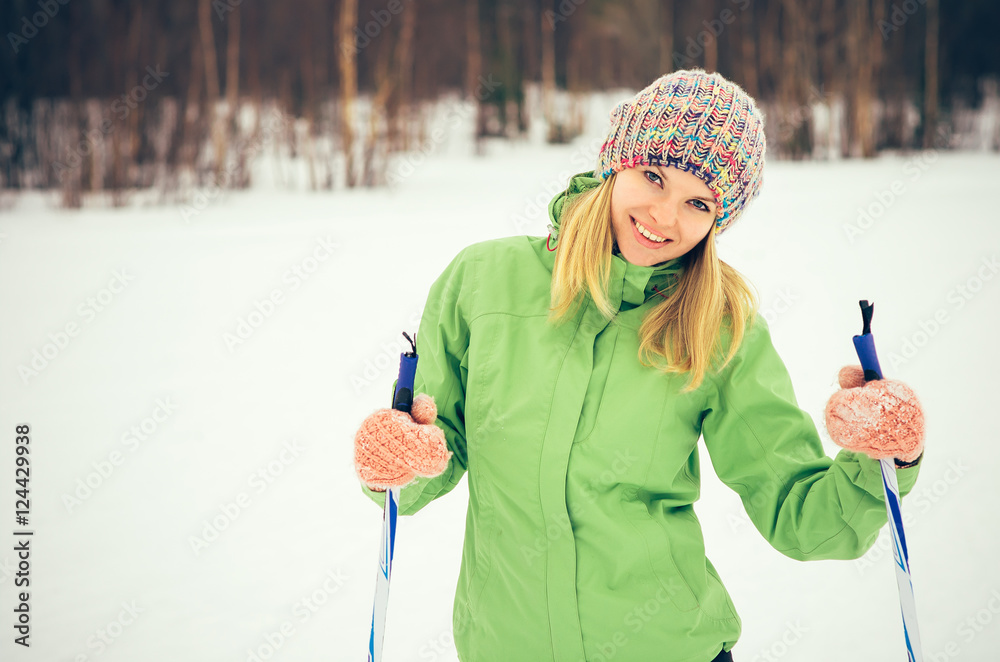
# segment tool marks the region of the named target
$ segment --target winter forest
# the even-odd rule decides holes
[[[769,154],[780,159],[868,158],[884,150],[981,146],[1000,150],[997,81],[1000,59],[994,32],[983,27],[1000,24],[1000,7],[988,0],[938,4],[940,0],[716,0],[697,2],[666,0],[474,0],[374,0],[247,2],[241,0],[133,1],[10,0],[0,10],[7,46],[0,50],[0,189],[59,189],[63,206],[78,208],[89,194],[105,194],[112,205],[122,205],[136,190],[153,190],[167,200],[182,201],[199,187],[245,188],[252,185],[249,163],[266,151],[304,166],[285,175],[285,185],[319,190],[390,185],[392,155],[423,149],[431,141],[428,119],[434,103],[451,95],[473,104],[475,145],[488,136],[520,141],[534,124],[543,124],[547,143],[567,143],[583,131],[583,96],[593,91],[642,87],[661,73],[695,65],[733,77],[761,104],[769,118]]]
[[[666,73],[698,67],[737,82],[763,110],[767,149],[761,194],[718,242],[718,257],[753,284],[773,345],[828,457],[840,452],[822,422],[841,367],[859,362],[851,337],[862,332],[859,299],[876,303],[871,328],[884,374],[909,384],[926,411],[926,449],[915,485],[901,503],[924,662],[977,662],[1000,659],[1000,528],[991,507],[1000,495],[996,376],[1000,368],[1000,218],[991,195],[1000,176],[1000,1],[978,0],[0,0],[0,659],[4,662],[361,662],[369,646],[384,510],[362,492],[355,463],[356,431],[369,414],[387,406],[402,354],[430,308],[432,286],[461,249],[494,239],[545,242],[551,203],[578,173],[594,169],[614,108]],[[860,558],[795,560],[768,544],[738,493],[718,477],[705,438],[691,437],[695,502],[677,510],[699,522],[705,550],[742,624],[734,662],[858,662],[907,659],[889,526]],[[473,496],[465,476],[452,490],[398,521],[383,662],[460,662],[453,621]],[[586,662],[652,662],[628,647],[676,612],[653,591],[623,620],[592,610],[614,636],[586,641]],[[561,524],[524,531],[523,558],[536,560],[578,533]],[[609,550],[666,565],[674,552],[658,555],[607,536]],[[637,391],[614,364],[607,381],[623,403]],[[648,518],[650,537],[671,550],[669,527]],[[517,332],[483,334],[499,346],[534,337]],[[615,430],[602,440],[614,445],[651,440]],[[497,562],[488,587],[521,575]],[[515,640],[494,659],[521,662]],[[496,525],[493,551],[516,538]],[[541,401],[530,383],[519,407]],[[490,494],[521,493],[498,479]],[[788,431],[760,424],[760,439]],[[554,376],[531,362],[532,380]],[[647,424],[646,412],[629,407],[627,416]],[[497,369],[526,367],[518,355]],[[628,482],[611,466],[608,484]]]

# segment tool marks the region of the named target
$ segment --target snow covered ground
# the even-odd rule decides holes
[[[363,660],[368,637],[382,511],[362,495],[352,470],[352,435],[365,415],[386,404],[406,331],[415,331],[429,285],[461,248],[475,241],[517,234],[545,234],[545,206],[571,174],[589,169],[597,148],[592,134],[564,147],[490,143],[487,158],[473,158],[464,144],[439,144],[392,190],[317,193],[263,189],[223,196],[185,219],[181,206],[64,212],[34,193],[0,214],[0,615],[2,659],[132,661]],[[929,425],[925,464],[914,492],[903,501],[926,660],[996,660],[1000,643],[1000,567],[994,562],[1000,538],[993,509],[998,492],[996,334],[1000,318],[1000,219],[983,192],[1000,177],[1000,157],[988,154],[930,153],[860,162],[768,163],[762,196],[720,241],[721,255],[756,283],[779,351],[790,369],[800,403],[818,422],[840,366],[856,361],[850,337],[859,331],[858,299],[876,301],[874,329],[885,374],[908,381],[922,398]],[[745,622],[736,660],[900,660],[905,658],[888,534],[860,561],[798,563],[769,548],[749,522],[735,494],[717,480],[703,452],[703,497],[697,507],[709,552]],[[456,660],[450,629],[467,497],[465,484],[399,524],[385,661]],[[31,651],[14,645],[14,461],[16,424],[31,425]]]

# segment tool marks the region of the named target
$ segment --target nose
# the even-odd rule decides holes
[[[650,215],[658,227],[663,228],[671,228],[677,223],[677,215],[675,210],[673,201],[665,198],[654,203],[650,209]]]

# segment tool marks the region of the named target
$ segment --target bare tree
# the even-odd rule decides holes
[[[482,139],[486,132],[486,120],[482,100],[475,95],[482,69],[481,41],[479,11],[479,0],[466,0],[465,7],[466,64],[465,93],[466,99],[475,104],[475,123],[474,140],[476,153],[481,155],[483,151]]]
[[[339,58],[341,82],[341,131],[342,147],[345,157],[345,165],[346,187],[353,188],[357,183],[354,159],[354,106],[357,95],[357,66],[353,30],[357,23],[357,0],[342,0],[339,22],[339,29],[336,41],[339,45]]]
[[[658,5],[659,13],[659,38],[658,42],[659,52],[659,67],[660,75],[674,71],[675,67],[673,59],[674,43],[673,39],[674,27],[674,18],[675,4],[674,0],[660,0]]]
[[[879,57],[881,53],[881,34],[871,28],[884,18],[884,0],[860,0],[850,3],[848,42],[849,69],[855,74],[847,87],[847,97],[849,113],[847,139],[847,156],[872,157],[875,152],[875,121],[873,115],[876,73],[879,69]],[[870,5],[874,1],[874,13]]]
[[[938,77],[939,7],[938,0],[926,0],[926,11],[927,15],[926,28],[925,57],[924,116],[923,145],[926,150],[935,147],[935,138],[937,133],[938,111]]]
[[[225,165],[225,140],[223,128],[218,120],[217,113],[218,100],[220,95],[219,78],[214,33],[211,20],[211,0],[200,0],[198,8],[199,12],[198,19],[205,73],[206,89],[206,108],[210,124],[212,138],[215,149],[215,168],[217,174],[221,172]]]
[[[550,9],[540,13],[541,23],[542,60],[541,66],[542,92],[542,112],[548,128],[547,140],[551,142],[557,139],[557,127],[558,122],[555,116],[554,102],[556,69],[555,58],[555,26]]]
[[[718,70],[718,38],[714,34],[710,34],[705,41],[704,50],[704,67],[706,71],[713,72]],[[718,5],[717,0],[703,0],[699,5],[703,12],[705,24],[718,20]]]

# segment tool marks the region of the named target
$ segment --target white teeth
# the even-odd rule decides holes
[[[661,243],[667,239],[654,234],[636,220],[634,221],[637,228],[640,232],[642,234],[653,241]]]

